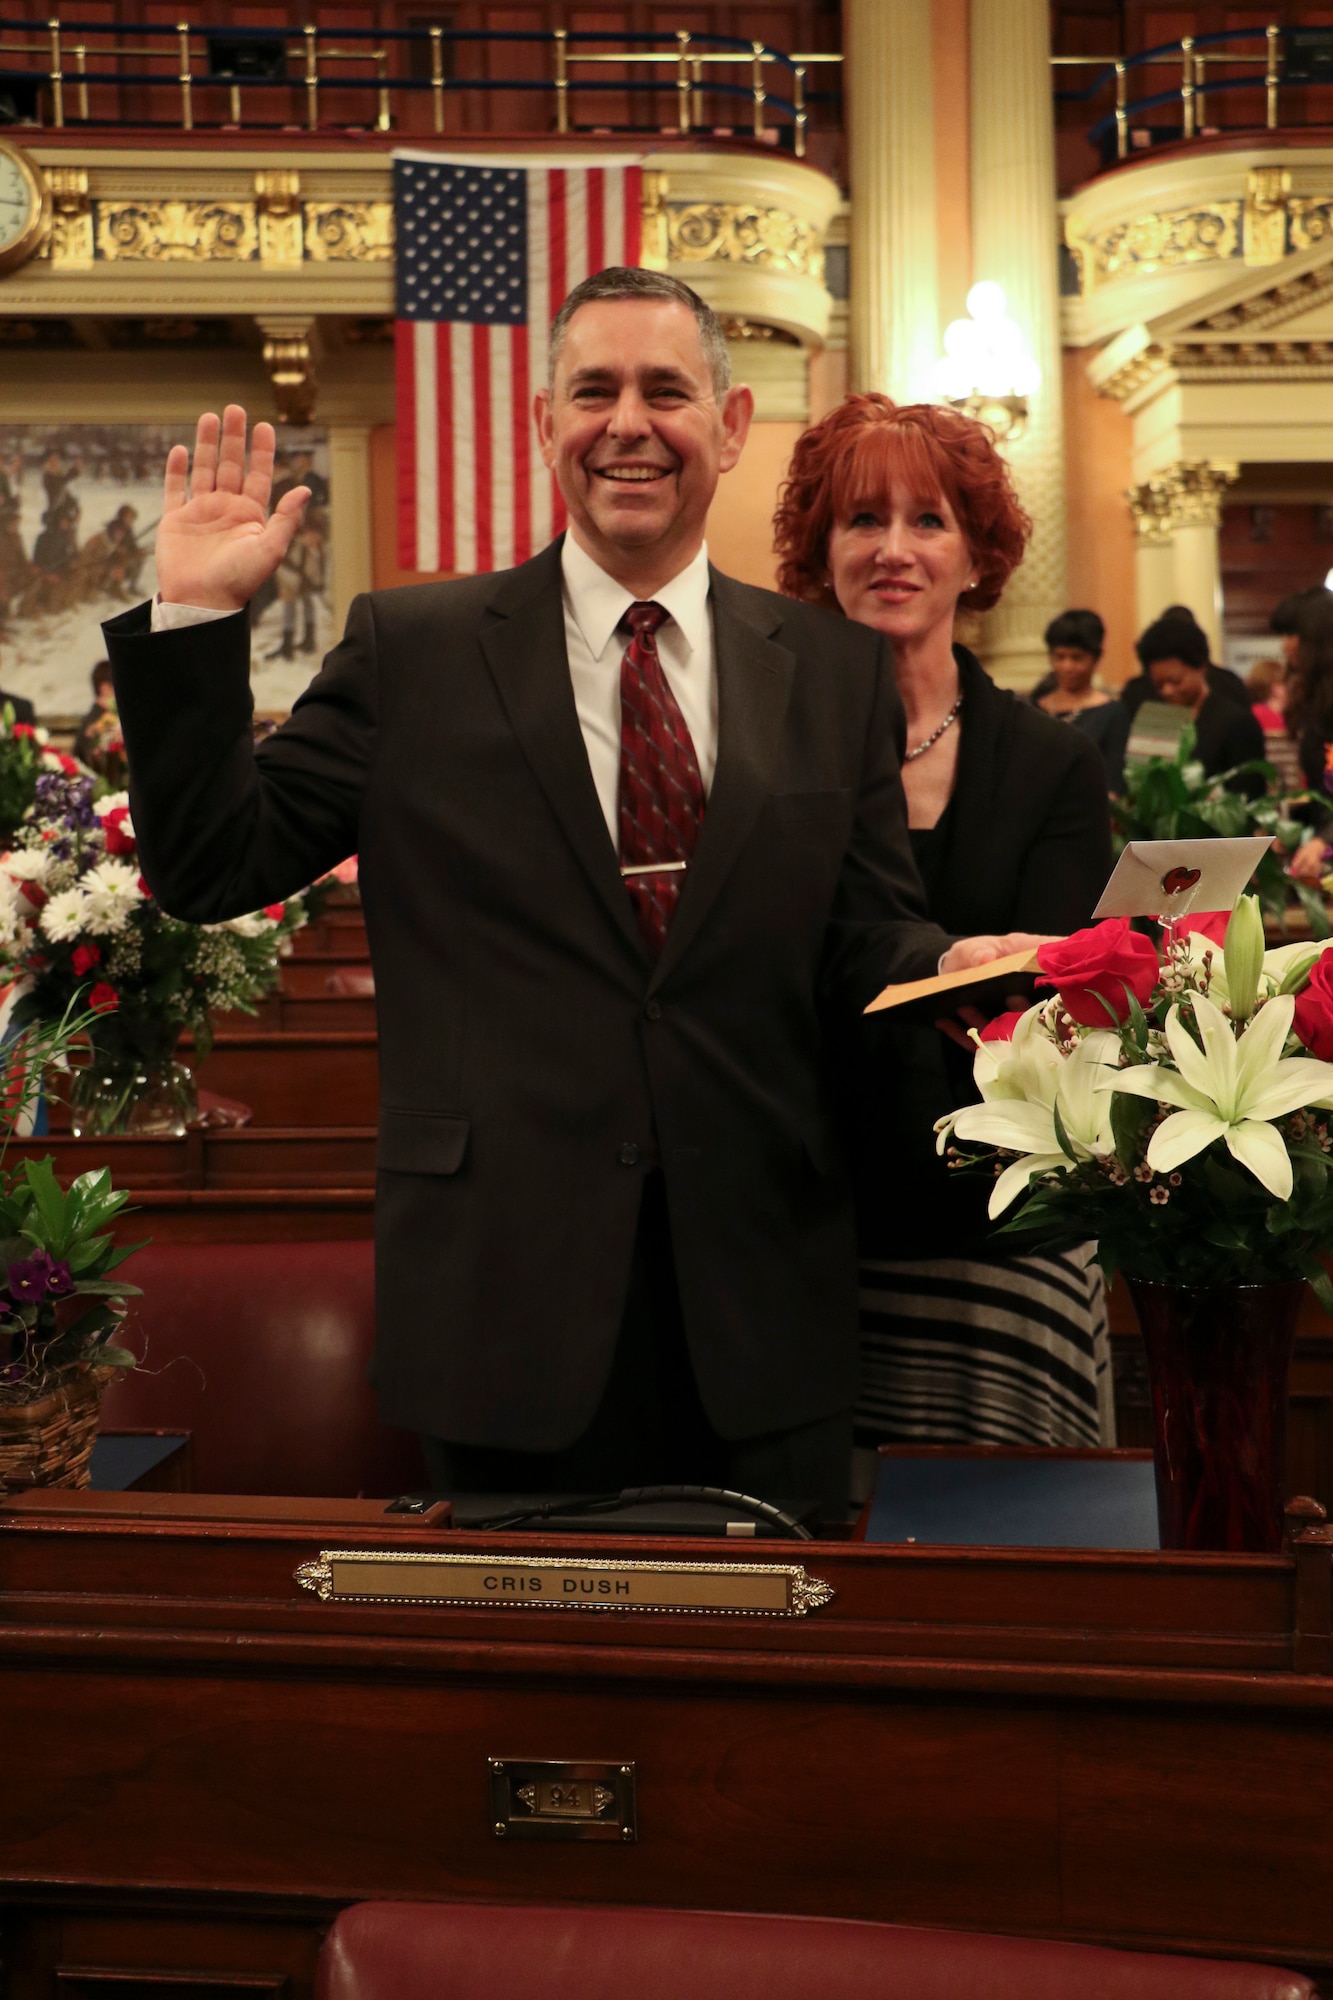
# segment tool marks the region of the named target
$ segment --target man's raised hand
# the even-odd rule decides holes
[[[275,434],[271,423],[255,424],[246,470],[246,413],[240,406],[228,405],[220,422],[213,412],[199,418],[193,460],[183,444],[172,447],[166,464],[163,511],[156,542],[158,589],[163,601],[225,611],[240,610],[279,566],[301,520],[310,489],[299,486],[283,496],[270,517],[268,510],[274,466]]]

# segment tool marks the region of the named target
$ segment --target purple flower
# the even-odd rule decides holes
[[[12,1299],[21,1303],[36,1304],[69,1294],[74,1288],[71,1272],[67,1262],[53,1260],[45,1251],[37,1251],[31,1259],[15,1261],[9,1265],[7,1288]]]

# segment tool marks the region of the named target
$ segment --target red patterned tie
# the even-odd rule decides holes
[[[669,614],[656,602],[634,602],[623,618],[634,634],[621,662],[622,735],[619,792],[619,839],[621,868],[642,932],[654,954],[660,954],[678,901],[687,864],[693,855],[704,810],[704,792],[696,753],[686,724],[660,664],[655,634]]]

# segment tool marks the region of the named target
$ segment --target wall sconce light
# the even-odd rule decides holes
[[[951,322],[944,335],[945,356],[934,367],[934,386],[937,394],[961,412],[990,426],[1000,441],[1012,443],[1022,436],[1028,419],[1028,398],[1040,385],[1041,375],[1018,325],[1008,314],[1003,287],[989,280],[974,284],[967,296],[968,318]]]

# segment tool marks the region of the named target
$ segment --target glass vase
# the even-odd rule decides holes
[[[182,1136],[198,1116],[198,1095],[194,1076],[175,1056],[177,1036],[174,1032],[156,1047],[145,1050],[112,1043],[93,1047],[87,1065],[75,1073],[69,1093],[71,1129],[75,1138],[113,1136]]]
[[[1127,1277],[1127,1285],[1143,1335],[1153,1411],[1155,1474],[1161,1547],[1171,1549],[1275,1552],[1282,1547],[1288,1375],[1305,1283],[1301,1280],[1248,1286],[1179,1287]]]

